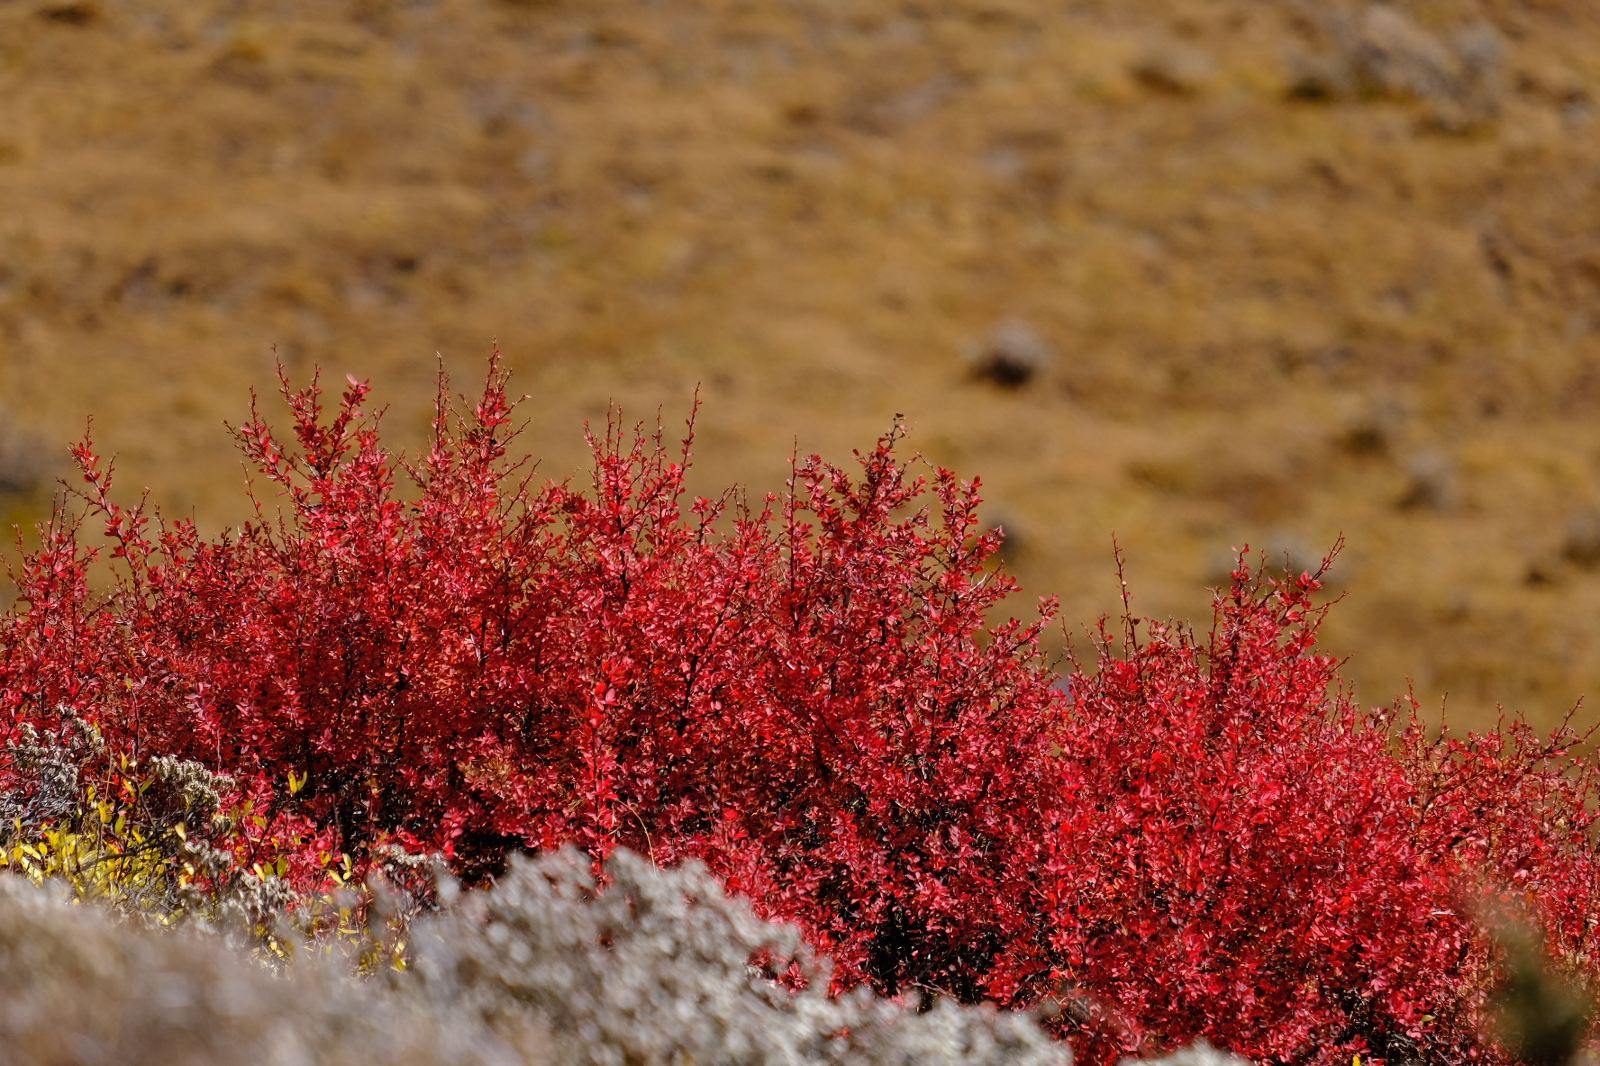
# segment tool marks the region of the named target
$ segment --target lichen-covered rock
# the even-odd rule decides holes
[[[379,1063],[411,1066],[523,1066],[546,1061],[531,1038],[517,1046],[472,1024],[419,1013],[323,965],[304,964],[279,977],[214,936],[135,927],[94,906],[71,905],[56,885],[36,886],[19,877],[0,875],[0,1057],[14,1066],[363,1066]]]
[[[703,1062],[726,1063],[1003,1064],[1066,1064],[1071,1056],[1027,1015],[939,1002],[925,1013],[872,996],[864,989],[837,999],[827,997],[828,967],[807,950],[795,928],[760,920],[743,899],[729,898],[705,870],[694,863],[664,871],[626,850],[614,854],[606,868],[611,884],[599,889],[583,856],[570,851],[517,862],[492,891],[473,895],[417,933],[415,966],[393,980],[398,990],[424,1000],[442,1015],[478,1018],[497,1032],[513,1031],[531,1021],[549,1031],[556,1061],[592,1064]],[[766,970],[800,975],[805,987],[792,992],[749,964],[752,957],[772,959]]]

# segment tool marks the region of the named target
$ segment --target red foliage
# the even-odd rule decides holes
[[[1331,690],[1338,664],[1313,652],[1312,577],[1291,585],[1266,582],[1240,568],[1207,642],[1156,624],[1141,647],[1130,637],[1120,653],[1105,640],[1096,673],[1074,677],[1073,740],[1064,753],[1078,797],[1065,808],[1051,944],[1062,976],[1110,1007],[1091,1041],[1097,1049],[1114,1036],[1130,1048],[1207,1036],[1253,1057],[1285,1061],[1409,1061],[1415,1052],[1465,1057],[1475,1043],[1472,1022],[1486,962],[1457,907],[1455,873],[1445,851],[1430,851],[1419,837],[1415,789],[1405,766],[1395,759],[1385,716],[1365,713]]]
[[[849,472],[815,457],[796,463],[788,493],[763,500],[686,498],[689,449],[611,423],[594,439],[593,485],[533,484],[508,455],[514,410],[497,362],[475,407],[452,421],[441,398],[432,450],[413,466],[389,458],[355,380],[326,419],[318,386],[285,390],[296,442],[286,447],[255,413],[237,436],[284,506],[218,541],[112,501],[110,470],[83,444],[86,517],[59,515],[17,577],[20,606],[0,623],[0,734],[26,722],[51,729],[64,707],[96,723],[115,751],[190,757],[250,784],[269,826],[368,858],[384,842],[443,851],[470,879],[492,876],[508,849],[578,841],[598,857],[623,844],[668,863],[697,856],[770,915],[795,920],[838,961],[834,983],[1064,1006],[1057,1023],[1090,1064],[1205,1037],[1250,1056],[1296,1061],[1502,1060],[1477,1031],[1495,960],[1465,901],[1475,885],[1503,886],[1541,920],[1565,964],[1592,973],[1597,882],[1591,830],[1596,769],[1516,728],[1465,742],[1400,733],[1335,690],[1337,663],[1314,652],[1316,578],[1276,583],[1241,566],[1208,640],[1157,625],[1072,674],[1069,695],[1040,655],[1038,621],[986,623],[1015,585],[992,567],[998,536],[979,532],[977,486],[940,469],[912,478],[890,433]],[[91,592],[82,525],[101,519],[120,573],[108,593]]]

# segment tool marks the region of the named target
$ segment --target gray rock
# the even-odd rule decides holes
[[[1333,15],[1327,21],[1328,48],[1296,57],[1290,79],[1290,95],[1305,99],[1363,98],[1420,100],[1427,107],[1432,126],[1445,132],[1464,133],[1498,118],[1505,93],[1505,43],[1498,30],[1486,23],[1476,23],[1449,34],[1438,34],[1424,27],[1398,6],[1375,2],[1355,16]]]
[[[1217,70],[1215,62],[1209,53],[1183,42],[1163,38],[1147,42],[1130,65],[1129,72],[1145,87],[1159,92],[1180,96],[1191,96],[1200,93],[1215,78]]]
[[[1586,570],[1600,567],[1600,510],[1587,510],[1574,515],[1569,519],[1565,538],[1562,548],[1562,556],[1569,562]]]
[[[1407,486],[1398,502],[1402,508],[1441,511],[1451,510],[1459,505],[1461,496],[1457,463],[1450,454],[1441,450],[1431,449],[1414,454],[1407,464]]]
[[[1052,1040],[1032,1015],[938,1001],[926,1012],[873,996],[863,987],[837,999],[828,997],[829,965],[807,949],[796,927],[760,920],[745,900],[731,896],[696,862],[665,870],[626,850],[613,854],[605,869],[612,882],[601,891],[585,858],[568,850],[529,860],[518,856],[493,890],[463,897],[460,906],[415,930],[416,958],[412,970],[394,979],[395,986],[438,1016],[472,1020],[504,1034],[530,1024],[547,1032],[555,1061],[586,1064],[667,1063],[831,1064],[1002,1064],[1070,1066],[1070,1049]],[[750,970],[748,961],[761,950],[782,965],[791,959],[807,977],[807,988],[793,994]]]
[[[1028,321],[1008,317],[997,324],[985,340],[971,355],[972,372],[977,377],[1008,388],[1016,388],[1026,385],[1055,364],[1057,354],[1049,343]]]
[[[48,464],[43,446],[36,437],[17,426],[5,410],[0,407],[0,495],[23,495],[37,491],[46,480]]]

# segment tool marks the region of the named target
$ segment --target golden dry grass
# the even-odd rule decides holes
[[[581,422],[614,398],[635,415],[680,414],[703,385],[702,476],[776,487],[792,443],[839,457],[906,413],[916,447],[987,482],[994,511],[1019,533],[1014,566],[1030,592],[1058,592],[1075,623],[1116,606],[1110,536],[1121,538],[1140,611],[1202,618],[1230,544],[1297,545],[1304,555],[1348,536],[1329,648],[1349,655],[1362,698],[1385,703],[1412,675],[1424,700],[1481,723],[1497,700],[1547,721],[1600,683],[1600,569],[1565,549],[1569,525],[1600,504],[1600,15],[1587,0],[1439,0],[1401,5],[1442,48],[1483,19],[1502,40],[1490,108],[1365,84],[1320,101],[1294,98],[1299,70],[1342,62],[1328,14],[1366,9],[1260,0],[962,0],[922,3],[304,0],[241,6],[214,0],[21,0],[0,8],[0,396],[12,420],[60,446],[94,413],[99,440],[120,454],[124,483],[212,527],[241,518],[237,462],[218,423],[242,416],[247,389],[271,383],[274,343],[290,369],[373,375],[396,439],[415,446],[424,431],[436,349],[464,381],[497,337],[538,415],[528,442],[555,475],[582,468]],[[1001,318],[1027,319],[1060,355],[1029,387],[1009,391],[971,378],[965,354]]]

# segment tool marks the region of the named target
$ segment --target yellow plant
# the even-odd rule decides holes
[[[245,929],[261,957],[278,963],[307,952],[344,955],[361,972],[406,968],[407,929],[418,908],[399,894],[364,885],[351,855],[327,851],[317,854],[319,892],[294,892],[286,879],[291,860],[284,854],[268,854],[245,865],[235,854],[210,842],[231,824],[264,825],[264,818],[248,800],[225,817],[215,804],[217,778],[201,768],[153,760],[142,766],[122,755],[103,783],[81,786],[69,810],[48,819],[29,822],[18,816],[0,827],[0,868],[39,884],[49,879],[67,883],[75,900],[97,903],[157,924],[172,925],[191,919]],[[289,781],[291,794],[304,785],[304,776]],[[389,864],[399,870],[404,857],[393,857]]]

